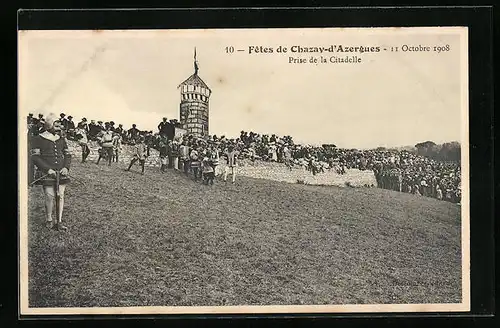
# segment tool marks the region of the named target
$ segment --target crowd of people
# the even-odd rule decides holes
[[[223,157],[228,165],[222,174],[225,181],[230,172],[234,184],[238,159],[247,159],[252,163],[259,161],[283,163],[290,171],[295,167],[301,167],[314,175],[334,170],[337,174],[345,174],[349,169],[370,170],[374,172],[378,187],[459,203],[461,197],[460,180],[460,162],[441,162],[422,156],[410,151],[341,149],[331,145],[313,146],[294,143],[292,136],[281,136],[242,131],[237,138],[213,135],[201,138],[190,135],[176,135],[175,130],[181,126],[178,121],[165,118],[160,123],[156,132],[139,130],[134,123],[130,129],[126,129],[120,124],[91,120],[89,124],[85,118],[75,125],[72,117],[61,113],[58,122],[62,133],[67,139],[79,142],[82,148],[82,162],[85,162],[90,152],[88,141],[97,141],[101,146],[97,163],[106,158],[108,165],[118,161],[123,144],[135,145],[135,154],[129,169],[138,161],[144,173],[144,163],[151,149],[159,150],[161,161],[161,173],[170,168],[181,171],[187,175],[191,174],[196,181],[200,180],[208,184],[213,184],[213,177],[217,171],[219,156]],[[40,113],[36,119],[31,113],[28,118],[29,135],[36,136],[44,130],[44,117]]]

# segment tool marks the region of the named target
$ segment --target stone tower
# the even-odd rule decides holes
[[[211,90],[199,76],[198,73],[199,68],[196,58],[196,47],[194,53],[194,74],[181,83],[179,86],[181,92],[180,113],[180,123],[187,133],[199,137],[205,136],[209,134],[209,98],[211,94]]]

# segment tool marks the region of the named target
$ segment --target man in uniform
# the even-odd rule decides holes
[[[71,162],[71,155],[68,149],[67,143],[65,138],[59,136],[59,131],[61,127],[54,114],[50,114],[46,119],[44,123],[44,131],[33,139],[31,151],[32,159],[37,168],[43,175],[36,184],[42,185],[45,196],[46,222],[49,228],[55,228],[58,230],[67,230],[67,228],[61,223],[64,203],[64,196],[65,188],[70,180],[68,175]],[[58,204],[57,223],[53,223],[52,215],[57,186],[59,190]],[[59,186],[56,185],[56,174],[60,174]]]

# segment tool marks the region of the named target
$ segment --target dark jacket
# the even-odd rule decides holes
[[[47,131],[37,136],[33,137],[31,145],[31,153],[33,162],[40,171],[45,175],[51,169],[58,172],[63,168],[70,169],[71,161],[71,156],[67,144],[66,139],[58,136],[54,138]],[[46,177],[37,184],[49,185],[53,182],[53,178]],[[69,178],[61,176],[61,184],[69,182]]]

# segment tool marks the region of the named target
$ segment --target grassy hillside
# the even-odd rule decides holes
[[[134,167],[135,172],[124,172],[124,163],[110,167],[89,163],[75,164],[71,173],[86,185],[74,183],[67,189],[65,219],[70,231],[63,233],[47,230],[44,225],[42,190],[34,186],[30,191],[29,242],[29,292],[30,306],[38,307],[192,305],[416,303],[461,302],[460,208],[454,204],[386,190],[325,187],[290,184],[241,177],[234,186],[217,181],[214,186],[202,186],[173,171],[162,174],[150,167],[144,176],[138,174],[139,167]]]

